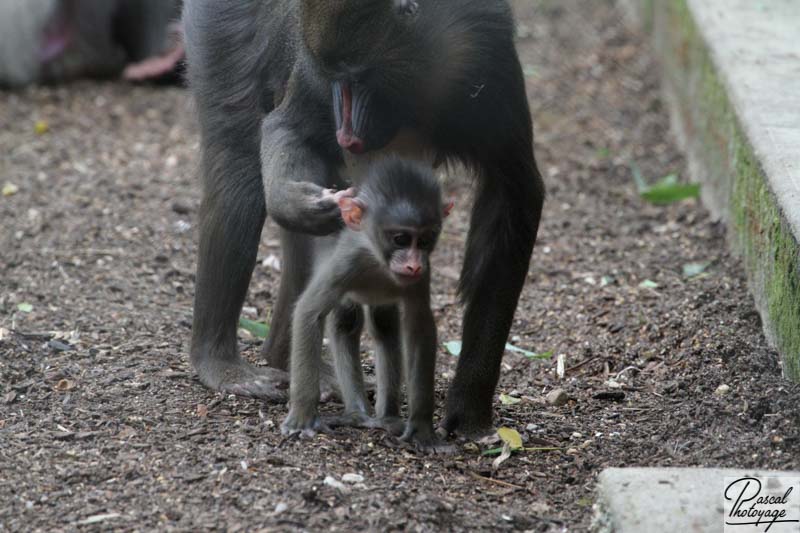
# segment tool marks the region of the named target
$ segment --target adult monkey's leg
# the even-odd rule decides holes
[[[492,421],[492,400],[499,377],[502,358],[518,301],[528,270],[541,216],[545,191],[533,152],[533,131],[524,75],[513,42],[509,16],[504,30],[493,34],[492,46],[476,56],[481,67],[472,73],[474,78],[482,80],[479,91],[469,94],[457,92],[454,100],[456,125],[444,131],[461,134],[454,143],[476,171],[477,184],[459,290],[466,307],[463,321],[462,346],[455,377],[449,389],[445,417],[441,425],[447,431],[470,435],[480,434],[490,429]]]
[[[255,263],[262,228],[266,215],[257,155],[253,158],[229,148],[213,149],[207,145],[202,165],[206,185],[200,215],[200,233],[191,354],[192,362],[204,384],[222,392],[280,400],[286,399],[285,376],[277,370],[254,367],[241,358],[237,345],[237,323]]]
[[[271,111],[260,105],[270,98],[258,84],[258,51],[253,49],[260,42],[255,37],[256,25],[241,23],[252,19],[254,3],[250,2],[222,4],[213,0],[190,0],[185,3],[184,21],[190,80],[196,100],[202,139],[201,175],[203,182],[203,199],[200,214],[198,260],[191,351],[191,362],[205,385],[222,392],[284,400],[286,393],[280,386],[286,378],[284,372],[252,366],[242,359],[237,348],[237,322],[254,266],[262,228],[266,216],[260,167],[260,127],[263,114]],[[220,21],[220,12],[224,12],[224,25]]]
[[[263,347],[262,353],[273,368],[288,370],[291,337],[292,309],[309,280],[313,261],[312,240],[314,235],[327,235],[339,229],[342,224],[338,205],[327,188],[335,183],[335,171],[321,157],[306,145],[304,133],[309,126],[303,122],[304,117],[316,109],[314,103],[305,101],[306,97],[293,79],[290,83],[285,101],[264,120],[261,129],[261,171],[264,178],[264,193],[269,214],[281,227],[281,246],[283,254],[283,265],[279,291],[273,314],[269,335]]]
[[[521,290],[525,280],[542,210],[544,188],[533,158],[532,147],[519,146],[506,154],[522,154],[521,159],[500,161],[491,174],[484,169],[476,193],[461,280],[461,293],[466,305],[462,332],[463,347],[458,362],[456,374],[448,393],[446,415],[442,425],[445,430],[468,434],[478,434],[490,429],[492,421],[492,400],[499,377],[500,365]]]

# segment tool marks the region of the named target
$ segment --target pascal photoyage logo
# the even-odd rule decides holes
[[[800,533],[800,477],[779,476],[775,477],[743,477],[724,477],[724,533],[770,532],[775,533]]]

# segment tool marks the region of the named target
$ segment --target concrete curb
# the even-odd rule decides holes
[[[800,382],[800,180],[800,51],[797,30],[800,26],[800,4],[791,0],[756,2],[749,0],[620,0],[643,29],[653,36],[654,50],[662,65],[664,86],[673,116],[673,124],[689,160],[691,176],[703,184],[703,202],[728,225],[731,247],[741,255],[768,340],[781,353],[784,375]]]
[[[731,480],[746,478],[770,478],[762,487],[761,496],[769,492],[782,494],[800,480],[800,472],[788,472],[703,468],[611,468],[603,471],[598,478],[596,503],[592,530],[601,533],[619,533],[722,532],[726,520],[747,521],[739,519],[732,519],[726,512],[725,495],[734,500],[742,485],[738,484],[726,491]],[[800,510],[799,498],[793,489],[794,494],[784,507],[792,519],[798,518]],[[775,524],[771,531],[780,532],[797,531],[798,524]],[[754,531],[741,525],[733,526],[731,530]],[[733,502],[728,500],[728,511]],[[763,531],[766,526],[762,526],[756,530]]]

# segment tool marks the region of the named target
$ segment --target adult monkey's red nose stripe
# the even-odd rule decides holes
[[[348,150],[353,153],[362,153],[364,149],[364,144],[362,140],[353,134],[352,125],[352,92],[349,83],[345,82],[341,82],[342,108],[341,112],[342,118],[342,122],[340,127],[337,132],[337,141],[340,147]]]
[[[337,139],[343,139],[352,137],[352,92],[349,83],[345,82],[340,82],[341,95],[342,99],[342,107],[341,112],[342,118],[342,122],[338,131],[337,132]]]

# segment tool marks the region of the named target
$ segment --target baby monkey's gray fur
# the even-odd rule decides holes
[[[441,451],[447,448],[438,443],[433,427],[435,365],[437,346],[436,326],[430,306],[429,256],[435,245],[449,207],[444,207],[438,181],[429,169],[407,161],[391,158],[372,167],[356,196],[339,197],[339,204],[347,227],[336,236],[320,239],[312,280],[299,299],[293,314],[289,413],[281,427],[285,434],[301,433],[309,437],[334,425],[384,428],[425,451]],[[323,420],[319,415],[321,354],[324,327],[327,331],[345,411],[343,416]],[[362,306],[366,306],[368,328],[377,345],[375,366],[377,382],[375,414],[373,418],[366,396],[360,362],[360,336],[364,321]],[[403,366],[405,371],[408,400],[408,419],[405,424],[400,417],[400,388]]]

